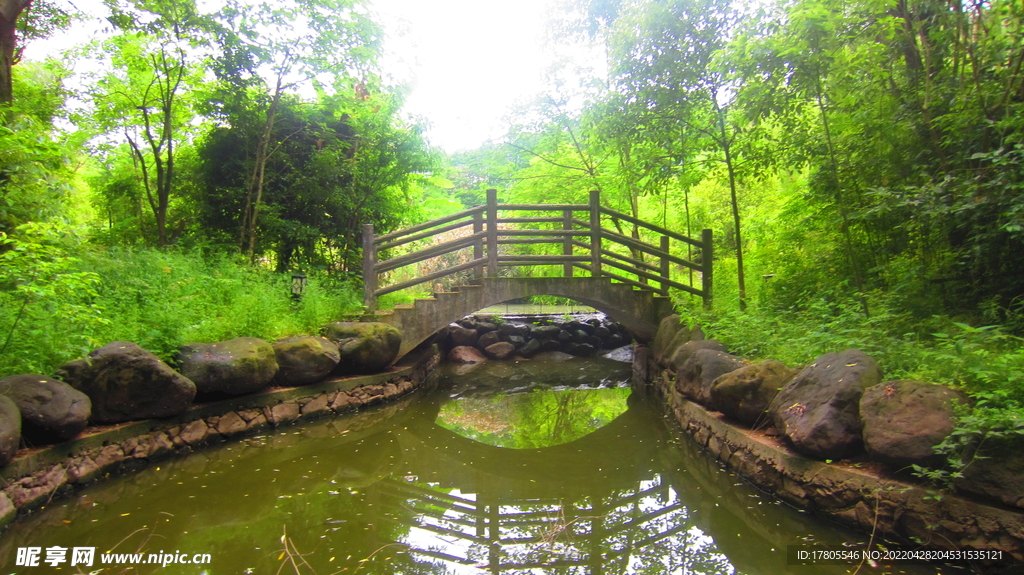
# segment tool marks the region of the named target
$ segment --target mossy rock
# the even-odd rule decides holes
[[[324,336],[338,345],[342,358],[335,373],[350,374],[379,372],[395,361],[400,348],[402,335],[397,329],[390,325],[378,322],[333,322],[324,327]]]
[[[299,386],[314,383],[323,379],[335,369],[341,359],[340,351],[336,343],[322,337],[306,336],[298,336],[276,340],[273,345],[279,369],[275,379],[278,384],[288,386]]]
[[[252,393],[266,388],[279,370],[273,346],[264,340],[251,337],[241,337],[213,344],[195,343],[186,344],[179,349],[180,372],[194,382],[199,393],[220,393],[234,396]]]

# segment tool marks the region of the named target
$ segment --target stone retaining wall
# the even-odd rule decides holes
[[[255,394],[192,407],[183,414],[169,419],[138,421],[124,424],[90,428],[76,439],[38,450],[22,450],[10,464],[0,469],[0,527],[9,523],[19,514],[41,506],[67,491],[113,473],[144,467],[153,461],[176,454],[187,453],[203,445],[296,422],[348,412],[403,395],[420,385],[441,359],[439,350],[433,346],[415,357],[408,357],[399,365],[381,374],[331,379],[317,384],[294,388],[273,389]]]
[[[684,398],[676,389],[670,373],[654,362],[648,347],[638,345],[634,358],[634,374],[637,384],[648,387],[690,437],[712,456],[762,489],[776,495],[788,503],[880,537],[934,549],[1003,550],[1008,561],[1024,561],[1024,514],[1018,511],[943,493],[937,501],[934,491],[849,464],[829,464],[797,454],[780,440],[726,421],[724,417]]]

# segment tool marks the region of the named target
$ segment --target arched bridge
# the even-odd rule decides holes
[[[673,288],[701,297],[708,306],[712,292],[712,232],[705,229],[697,240],[601,205],[600,193],[591,191],[589,204],[497,204],[497,191],[488,189],[486,204],[398,231],[376,237],[371,223],[363,226],[363,268],[365,305],[373,320],[391,324],[404,334],[399,358],[448,324],[478,310],[504,302],[532,296],[547,295],[569,298],[598,309],[622,324],[641,342],[652,339],[660,319],[671,313],[668,291]],[[393,311],[377,311],[377,297],[426,283],[434,283],[433,297],[417,299],[413,305],[397,305]],[[545,266],[532,277],[522,277],[515,272],[523,266]],[[573,275],[578,268],[587,274],[583,277]],[[511,217],[513,212],[527,212],[524,216]]]

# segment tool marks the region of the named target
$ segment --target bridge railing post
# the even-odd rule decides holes
[[[702,229],[702,236],[701,260],[702,282],[703,302],[705,308],[711,308],[712,303],[713,291],[713,238],[711,229]]]
[[[568,231],[573,231],[573,210],[563,210],[563,230]],[[572,256],[573,252],[573,238],[570,234],[563,237],[563,248],[562,253],[566,256]],[[564,264],[563,273],[564,277],[573,277],[574,266],[571,261]]]
[[[667,296],[669,292],[669,286],[667,282],[670,278],[670,263],[667,257],[663,256],[660,259],[660,275],[662,279],[661,284],[661,294]],[[660,239],[660,248],[662,252],[669,253],[670,247],[670,240],[668,236],[662,235]]]
[[[378,277],[374,268],[377,262],[377,253],[374,232],[374,227],[372,223],[363,224],[362,236],[363,252],[363,273],[364,295],[364,304],[368,313],[372,313],[376,311],[377,299],[374,293],[377,289]]]
[[[473,214],[473,233],[478,234],[483,231],[483,216],[482,212],[478,211]],[[482,258],[484,254],[484,243],[483,239],[479,239],[474,243],[473,256],[474,260],[478,260]],[[484,277],[484,266],[481,265],[474,268],[474,279],[478,280]]]
[[[487,197],[487,228],[488,232],[487,237],[488,266],[487,273],[487,277],[498,277],[498,244],[497,213],[497,189],[489,189],[486,191]]]
[[[600,207],[600,190],[591,190],[590,195],[589,207],[590,215],[591,249],[592,251],[591,268],[593,277],[601,277],[601,238]]]

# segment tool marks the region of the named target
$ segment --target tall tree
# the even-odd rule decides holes
[[[18,20],[26,9],[31,5],[32,0],[0,0],[0,105],[9,104],[13,98],[12,69],[17,59],[17,26]]]
[[[25,42],[34,38],[45,37],[57,29],[67,26],[70,20],[70,14],[64,10],[45,0],[0,0],[0,105],[10,104],[13,99],[13,66],[20,61]]]
[[[292,0],[287,2],[254,5],[235,1],[229,2],[218,15],[220,50],[214,61],[217,75],[222,84],[216,111],[224,117],[238,120],[248,116],[239,112],[256,106],[263,109],[258,129],[254,131],[256,143],[250,167],[239,229],[239,246],[250,258],[254,257],[266,178],[266,165],[277,148],[271,141],[283,95],[303,83],[314,83],[321,93],[327,88],[355,89],[361,76],[368,76],[375,69],[379,31],[355,0]]]
[[[119,32],[103,44],[113,67],[97,84],[93,97],[97,118],[103,129],[119,131],[127,142],[155,222],[157,246],[167,246],[183,228],[184,221],[180,222],[177,233],[168,230],[169,210],[175,185],[175,163],[177,147],[185,138],[195,114],[193,90],[202,80],[200,46],[206,42],[209,20],[199,14],[192,0],[132,0],[124,5],[110,1],[110,21]]]

